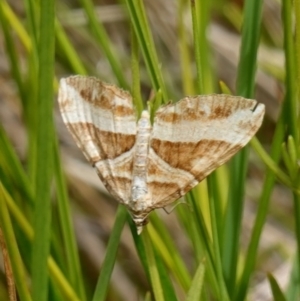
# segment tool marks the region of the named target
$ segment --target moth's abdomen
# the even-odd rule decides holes
[[[140,119],[138,122],[135,152],[133,160],[133,165],[132,188],[132,201],[135,202],[143,197],[148,193],[147,184],[147,164],[149,148],[149,142],[151,130],[151,127],[149,114],[147,111],[143,111]]]

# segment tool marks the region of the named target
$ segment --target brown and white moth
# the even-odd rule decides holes
[[[148,111],[143,111],[141,117],[138,121],[130,94],[112,85],[107,84],[93,77],[71,76],[60,81],[58,100],[63,119],[68,129],[85,156],[95,168],[101,180],[107,189],[119,202],[127,207],[140,234],[147,221],[147,217],[152,210],[166,206],[183,196],[218,167],[227,161],[244,146],[247,144],[260,127],[264,116],[265,106],[253,100],[235,96],[215,94],[211,95],[186,97],[178,102],[160,107],[155,114],[154,123],[151,125]]]

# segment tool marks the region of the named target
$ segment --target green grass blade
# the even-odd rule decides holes
[[[297,75],[296,79],[297,83],[300,83],[300,0],[294,0],[295,21],[295,45],[296,65],[296,69]],[[299,100],[300,98],[300,89],[298,89],[298,93],[297,95]],[[300,127],[300,119],[298,119],[298,130]]]
[[[138,235],[136,226],[133,221],[130,215],[128,213],[127,219],[128,225],[129,223],[130,228],[133,238],[138,255],[147,277],[149,281],[150,277],[146,259],[146,255],[145,246],[141,237],[141,235]]]
[[[83,64],[73,46],[70,42],[65,32],[60,23],[56,19],[55,26],[55,30],[57,42],[57,48],[60,47],[60,49],[64,52],[64,56],[68,61],[74,72],[74,73],[83,75],[87,75],[87,73],[86,69]]]
[[[244,6],[244,18],[242,32],[242,37],[240,53],[240,61],[238,67],[237,85],[236,89],[238,95],[249,98],[253,97],[255,80],[257,55],[257,51],[259,42],[261,27],[262,8],[263,2],[260,0],[246,0]]]
[[[38,123],[37,134],[37,140],[36,177],[35,181],[36,185],[36,200],[34,216],[34,223],[35,235],[32,247],[32,292],[33,300],[38,300],[42,301],[47,300],[48,283],[47,259],[49,254],[50,240],[51,211],[50,192],[53,163],[53,122],[52,117],[53,95],[54,61],[54,9],[55,1],[41,1],[40,20],[39,60],[39,76],[36,83],[38,86],[38,107],[36,111]]]
[[[106,255],[104,261],[102,265],[100,276],[99,276],[95,292],[92,301],[102,301],[106,300],[106,297],[110,279],[116,259],[117,252],[121,234],[128,214],[126,208],[123,206],[119,206],[117,211],[115,223],[110,237],[106,251]]]
[[[292,1],[284,1],[282,4],[282,16],[284,32],[284,42],[285,58],[286,78],[285,83],[286,87],[285,106],[285,121],[287,125],[288,129],[288,133],[292,136],[295,142],[295,145],[299,146],[299,137],[298,122],[297,118],[298,114],[299,101],[297,97],[299,92],[296,81],[297,77],[296,63],[294,41],[294,25],[292,5]],[[297,244],[298,260],[298,266],[300,270],[300,203],[300,199],[299,194],[293,193],[294,200],[294,208],[295,228]],[[299,157],[299,147],[296,148],[297,154],[298,159]],[[294,165],[298,168],[298,162]]]
[[[86,297],[84,289],[82,274],[76,241],[74,231],[72,226],[71,211],[68,198],[66,182],[61,168],[62,165],[60,159],[58,151],[58,147],[57,143],[55,143],[54,149],[54,169],[57,191],[58,206],[59,208],[60,223],[62,228],[62,232],[64,248],[64,252],[66,253],[66,257],[68,273],[69,278],[72,285],[75,290],[80,297],[82,301],[86,300]]]
[[[52,257],[48,257],[47,264],[49,272],[51,277],[55,282],[55,288],[61,289],[60,290],[66,299],[66,300],[71,301],[82,301],[76,293],[73,288],[68,281],[64,276],[58,265],[56,263]],[[51,300],[50,296],[49,299]]]
[[[159,273],[161,285],[163,289],[164,299],[168,301],[177,301],[176,293],[175,292],[173,287],[172,282],[169,275],[165,265],[162,260],[162,259],[159,255],[155,249],[154,248],[155,261],[157,269]]]
[[[6,279],[6,285],[4,282],[0,287],[0,299],[3,300],[7,300],[16,301],[17,299],[17,294],[15,282],[12,269],[11,262],[9,254],[1,226],[0,227],[0,248],[2,252],[2,258],[4,269],[4,275]]]
[[[185,7],[188,2],[184,0],[179,0],[178,9],[178,25],[179,47],[180,54],[181,74],[182,72],[181,78],[183,86],[183,90],[185,95],[195,95],[194,80],[192,74],[191,65],[192,67],[192,62],[191,58],[190,51],[187,39],[187,30],[185,30],[184,22],[185,12]]]
[[[191,3],[192,22],[193,26],[194,41],[195,57],[197,73],[197,87],[199,91],[200,94],[203,94],[204,88],[203,79],[204,75],[202,69],[203,68],[202,59],[200,48],[201,42],[200,44],[201,39],[200,34],[198,21],[196,4],[197,2],[192,0]]]
[[[162,91],[163,99],[164,102],[168,101],[168,98],[160,67],[159,69],[160,64],[156,53],[154,44],[152,36],[150,31],[142,1],[140,0],[125,0],[127,5],[131,21],[136,35],[139,42],[140,48],[142,52],[152,84],[156,92],[160,90]]]
[[[0,167],[4,170],[6,175],[10,180],[15,188],[23,195],[24,199],[28,201],[31,206],[33,205],[33,192],[28,178],[24,171],[24,170],[10,142],[7,137],[5,131],[0,124],[0,143],[1,147],[0,158]]]
[[[286,298],[288,301],[292,301],[297,300],[298,296],[300,295],[299,276],[299,268],[298,263],[297,265],[298,259],[296,255],[292,263],[292,269],[290,277],[288,286],[286,292]]]
[[[33,45],[33,49],[36,50],[38,49],[38,44],[39,28],[40,30],[39,24],[39,20],[41,16],[40,8],[38,4],[34,1],[30,0],[25,0],[24,3],[27,18],[28,22],[28,29],[31,41]]]
[[[197,217],[199,236],[201,236],[202,244],[205,248],[205,254],[207,257],[208,276],[214,288],[214,294],[217,299],[228,300],[226,289],[224,282],[222,271],[220,244],[220,234],[219,230],[222,229],[222,224],[223,216],[222,209],[221,186],[216,173],[215,173],[209,177],[207,181],[208,182],[210,199],[208,200],[212,235],[212,239],[208,236],[205,223],[202,214],[203,210],[196,205],[198,200],[202,202],[204,201],[201,197],[194,192],[190,194],[193,201],[194,211]],[[209,57],[208,44],[206,38],[209,11],[211,10],[208,2],[202,3],[195,1],[191,1],[191,7],[194,41],[195,57],[197,73],[197,91],[201,94],[211,93],[213,89],[212,80],[209,63]]]
[[[132,84],[132,95],[134,104],[138,113],[138,117],[140,117],[143,109],[143,103],[141,97],[140,79],[139,60],[139,47],[138,43],[137,38],[133,29],[132,27],[131,29],[131,46],[132,50],[131,59]]]
[[[182,211],[180,219],[186,229],[187,234],[190,239],[193,246],[193,251],[195,262],[199,264],[201,262],[205,259],[206,272],[206,276],[207,282],[211,286],[213,293],[214,297],[216,297],[220,290],[220,286],[217,275],[217,268],[220,272],[220,265],[216,268],[216,262],[214,258],[214,250],[212,244],[211,239],[207,232],[206,226],[204,221],[200,221],[203,219],[202,212],[198,208],[200,206],[195,206],[194,202],[195,202],[194,198],[192,197],[194,193],[189,193],[187,202],[193,204],[194,209],[191,213],[189,209],[183,208],[186,210],[180,209],[184,206],[178,206],[177,211]],[[203,198],[202,196],[198,197],[202,204]],[[205,186],[203,183],[200,185]],[[219,248],[217,245],[217,251]]]
[[[285,82],[286,89],[285,106],[286,111],[285,113],[286,119],[285,121],[288,127],[289,134],[293,136],[296,145],[299,145],[299,136],[297,116],[297,110],[298,106],[296,81],[297,77],[296,66],[295,50],[294,45],[294,24],[292,6],[292,1],[288,0],[282,2],[282,15],[284,34],[284,40],[285,62],[286,75]]]
[[[3,0],[0,1],[1,5],[1,8],[2,12],[5,16],[3,20],[6,20],[8,24],[10,24],[12,28],[13,28],[18,37],[21,41],[27,51],[31,51],[32,47],[32,44],[29,36],[24,27],[23,23],[18,18],[7,3]]]
[[[290,171],[290,175],[293,180],[297,178],[297,173],[299,168],[298,161],[298,154],[297,156],[298,150],[299,145],[296,145],[295,141],[292,136],[289,136],[287,139],[287,144],[286,142],[287,147],[287,151],[289,156],[291,165],[292,165]]]
[[[197,93],[202,94],[212,93],[211,75],[209,63],[209,56],[208,45],[206,37],[209,11],[209,1],[205,1],[201,2],[192,0],[191,3],[191,9],[193,29],[194,44],[195,56],[197,75],[196,79],[197,81]]]
[[[110,64],[113,71],[118,81],[120,86],[125,89],[128,89],[128,84],[125,78],[124,73],[111,43],[103,25],[98,19],[95,13],[95,8],[94,10],[93,2],[89,0],[80,0],[80,2],[85,11],[88,20],[89,26],[97,42],[101,47]]]
[[[74,301],[79,301],[79,298],[74,291],[68,282],[55,262],[52,257],[48,257],[47,262],[48,269],[51,276],[56,285],[62,292],[66,296],[67,300]],[[34,231],[24,215],[24,212],[20,210],[8,194],[6,192],[6,196],[5,200],[8,208],[11,214],[18,225],[28,240],[32,243],[34,238]]]
[[[268,274],[268,277],[272,291],[273,296],[274,300],[275,301],[286,301],[286,299],[277,282],[275,278],[270,274]]]
[[[276,162],[274,162],[270,155],[265,151],[260,143],[256,137],[253,137],[253,138],[250,143],[253,148],[256,152],[260,158],[271,171],[275,174],[279,181],[280,181],[287,186],[291,188],[293,188],[293,184],[289,176],[283,171],[280,168]]]
[[[219,199],[212,197],[216,195],[213,191],[217,185],[213,174],[209,180],[208,178],[208,183],[210,195],[210,203],[211,223],[213,242],[213,251],[215,272],[218,284],[218,286],[217,299],[222,300],[229,300],[227,290],[226,292],[226,287],[223,276],[222,270],[221,255],[219,243],[220,239],[218,233],[218,224],[217,220],[221,216],[217,217],[216,214],[216,208],[217,208],[219,204],[218,203]]]
[[[255,266],[256,259],[257,255],[257,251],[262,230],[265,223],[266,217],[268,212],[270,200],[271,195],[275,181],[275,175],[271,170],[267,170],[262,192],[258,202],[257,216],[256,217],[247,252],[245,260],[245,265],[243,269],[242,275],[240,279],[236,293],[233,300],[239,301],[244,300],[247,292],[251,275]],[[281,117],[278,123],[274,134],[273,141],[271,149],[271,157],[275,163],[278,163],[281,156],[281,147],[284,135],[284,131],[283,118]]]
[[[227,212],[225,222],[225,231],[223,239],[223,268],[229,294],[232,298],[235,290],[238,252],[241,220],[243,211],[244,185],[246,177],[248,157],[248,149],[244,148],[232,159],[231,164],[229,198]],[[237,94],[249,98],[253,97],[256,68],[256,61],[260,32],[262,9],[262,0],[246,0],[244,4],[244,18],[242,36],[240,55],[240,60],[238,68],[237,85]]]
[[[213,231],[213,227],[216,231],[215,234],[217,235],[213,240],[213,241],[217,238],[219,247],[221,247],[221,243],[223,224],[223,216],[224,218],[223,210],[222,195],[224,195],[222,189],[221,181],[221,177],[218,177],[218,171],[214,171],[207,179],[207,181],[209,190],[210,202],[209,200],[210,210],[211,228]],[[214,213],[213,215],[211,211],[211,207],[212,205],[215,212]],[[211,203],[213,200],[213,205]]]
[[[143,239],[145,247],[146,256],[150,279],[151,281],[151,285],[154,295],[154,299],[157,301],[165,301],[164,297],[162,285],[160,281],[160,277],[157,268],[154,253],[153,247],[150,241],[150,239],[147,227],[144,231],[143,235]]]
[[[191,278],[189,273],[180,255],[169,234],[166,230],[164,226],[158,218],[154,218],[154,216],[152,213],[151,224],[147,225],[148,231],[152,241],[167,266],[174,275],[178,280],[184,290],[187,291],[189,286],[191,282]]]
[[[232,91],[230,89],[226,84],[225,82],[221,81],[219,81],[220,89],[223,94],[227,94],[232,95]]]
[[[27,287],[27,283],[26,279],[27,277],[25,269],[19,251],[18,246],[14,232],[12,224],[6,202],[7,197],[7,193],[4,188],[0,181],[0,217],[1,227],[7,247],[12,267],[14,279],[17,289],[19,297],[21,301],[30,301],[32,300],[29,292],[29,288]]]
[[[300,271],[300,198],[299,194],[295,193],[293,193],[294,214],[295,224],[295,230],[297,245],[297,249],[298,257],[297,255],[298,261],[297,263],[298,265]]]
[[[6,52],[9,58],[10,64],[11,73],[17,84],[21,100],[22,99],[24,99],[25,95],[21,73],[19,68],[20,66],[20,62],[19,62],[17,53],[13,43],[12,34],[8,28],[9,20],[7,20],[7,15],[9,12],[9,7],[6,2],[2,1],[0,1],[0,21],[4,36],[5,40]],[[6,11],[6,16],[5,14]]]
[[[154,258],[157,269],[159,275],[159,279],[154,279],[160,283],[156,289],[159,289],[159,285],[163,287],[163,292],[165,300],[172,300],[177,301],[176,296],[173,287],[166,270],[165,265],[164,259],[159,253],[157,248],[153,249],[153,242],[150,246],[153,250],[150,251],[152,254],[154,251]],[[132,219],[128,214],[128,218],[137,251],[140,259],[143,266],[149,282],[152,283],[150,272],[150,266],[148,263],[149,253],[146,249],[148,246],[146,246],[144,235],[149,235],[148,233],[139,235],[137,235],[136,228],[135,224],[133,223]],[[148,232],[148,230],[144,229]],[[145,227],[146,228],[149,226]]]
[[[204,217],[195,198],[194,193],[192,190],[187,196],[188,201],[192,204],[195,217],[196,224],[199,237],[200,237],[203,246],[204,246],[210,261],[213,263],[214,262],[213,258],[214,258],[213,254],[211,237],[210,237],[205,221]]]
[[[196,301],[201,300],[202,289],[204,280],[205,270],[205,266],[204,262],[201,262],[198,267],[194,276],[187,296],[186,301]]]

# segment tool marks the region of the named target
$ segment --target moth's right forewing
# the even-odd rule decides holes
[[[156,113],[150,144],[148,175],[148,186],[151,191],[154,208],[163,207],[182,196],[186,193],[218,167],[226,162],[239,150],[247,144],[260,127],[263,119],[265,109],[263,104],[259,104],[254,100],[235,96],[214,94],[205,96],[187,97],[176,103],[162,107]]]

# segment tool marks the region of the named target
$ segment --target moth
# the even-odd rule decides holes
[[[162,106],[156,111],[153,124],[151,124],[148,111],[144,110],[137,122],[137,114],[134,108],[131,95],[119,88],[101,81],[93,77],[72,76],[60,80],[58,100],[63,120],[78,146],[88,160],[95,168],[101,180],[112,196],[127,207],[137,228],[139,235],[147,221],[147,217],[152,210],[167,206],[187,193],[214,170],[228,160],[250,141],[261,125],[266,107],[255,100],[235,96],[219,94],[192,96],[186,97],[179,101]]]

